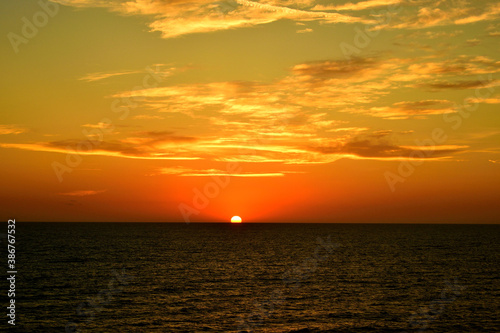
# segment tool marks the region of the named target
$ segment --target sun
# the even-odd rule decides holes
[[[237,216],[233,216],[231,219],[231,223],[241,223],[242,221],[241,217]]]

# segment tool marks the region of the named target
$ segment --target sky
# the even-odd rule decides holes
[[[0,213],[2,220],[47,221],[227,222],[237,214],[246,222],[418,223],[498,223],[500,219],[498,192],[500,185],[500,3],[492,0],[367,0],[363,1],[269,0],[170,0],[20,0],[0,3],[0,29],[3,35],[0,53],[1,82],[0,119]]]

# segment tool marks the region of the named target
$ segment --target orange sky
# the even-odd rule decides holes
[[[29,221],[229,221],[234,214],[249,222],[338,222],[499,223],[500,213],[496,199],[500,181],[500,114],[500,61],[499,57],[500,7],[497,1],[470,2],[458,0],[408,2],[404,0],[328,1],[212,1],[198,0],[178,1],[59,0],[25,1],[1,3],[3,42],[0,65],[3,73],[0,125],[1,183],[0,193],[2,218]]]

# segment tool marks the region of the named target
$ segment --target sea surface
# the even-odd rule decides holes
[[[344,332],[500,332],[500,225],[316,224],[240,224],[94,223],[18,223],[16,231],[17,268],[16,293],[16,332]],[[7,327],[5,315],[2,330]]]

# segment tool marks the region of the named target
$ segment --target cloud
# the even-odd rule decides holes
[[[186,177],[215,177],[220,176],[224,177],[228,176],[235,177],[282,177],[289,173],[297,173],[292,171],[274,172],[265,172],[257,173],[247,172],[229,173],[225,171],[217,169],[206,169],[202,170],[198,169],[193,169],[181,167],[171,167],[167,168],[163,168],[159,170],[159,173],[162,174],[174,175]]]
[[[0,135],[8,135],[13,134],[15,135],[27,132],[28,131],[26,128],[18,126],[19,125],[0,125]]]
[[[153,20],[148,24],[152,32],[160,32],[163,38],[172,38],[195,33],[205,33],[238,28],[250,27],[258,25],[271,23],[279,20],[286,19],[297,21],[318,21],[328,23],[339,23],[372,22],[371,20],[335,13],[310,11],[299,8],[308,5],[308,2],[300,2],[272,1],[262,2],[243,0],[239,0],[228,2],[201,0],[168,1],[158,0],[140,0],[123,2],[116,0],[52,0],[65,5],[79,7],[104,7],[116,12],[127,15],[136,15],[147,16]]]
[[[299,30],[297,30],[297,33],[306,33],[314,31],[312,30],[314,29],[306,28],[305,29]]]
[[[477,46],[481,44],[481,40],[480,40],[476,38],[472,39],[470,39],[466,41],[466,45],[469,46]]]
[[[164,117],[157,115],[148,115],[145,114],[141,115],[137,115],[133,117],[133,119],[140,120],[159,120],[164,119]]]
[[[360,74],[376,67],[377,67],[378,62],[375,58],[365,57],[359,57],[349,60],[335,60],[317,61],[295,65],[292,69],[292,73],[302,78],[311,80],[318,79],[325,80],[323,79],[341,78],[347,76],[351,76]]]
[[[413,81],[418,82],[414,87],[428,89],[467,89],[492,85],[494,80],[464,80],[446,81],[438,78],[495,72],[499,70],[499,63],[491,58],[480,56],[460,56],[440,62],[431,60],[435,57],[426,57],[419,64],[418,59],[390,58],[386,60],[374,56],[353,58],[349,60],[324,60],[296,64],[290,68],[290,74],[283,78],[267,83],[244,81],[181,85],[121,92],[112,97],[139,97],[145,105],[160,112],[183,113],[195,120],[208,121],[215,132],[219,130],[227,140],[215,143],[202,140],[192,145],[190,149],[206,148],[212,153],[219,152],[228,160],[272,162],[294,163],[328,163],[333,161],[305,151],[289,152],[289,146],[295,145],[298,139],[308,142],[342,133],[350,136],[355,133],[354,127],[348,130],[336,129],[340,123],[335,119],[335,112],[347,112],[387,119],[424,119],[430,116],[454,112],[453,103],[447,100],[432,99],[417,101],[403,101],[386,105],[378,100],[400,87],[398,81]],[[259,138],[261,145],[257,153],[241,154],[230,150],[232,142],[245,141],[252,137]],[[277,149],[265,150],[276,144]],[[401,77],[410,71],[411,77]],[[237,144],[232,147],[245,148]],[[195,150],[198,157],[200,152]]]
[[[464,150],[469,146],[433,146],[431,151],[429,147],[413,146],[403,146],[392,144],[388,137],[393,133],[390,131],[381,131],[355,137],[344,143],[335,142],[331,144],[316,146],[310,146],[309,149],[323,154],[346,154],[352,158],[358,158],[384,160],[405,160],[410,158],[419,159],[439,159]]]
[[[498,80],[493,79],[488,81],[482,80],[466,80],[450,82],[439,81],[437,82],[421,84],[417,85],[417,86],[425,88],[429,88],[432,90],[459,90],[479,88],[486,88],[494,86],[497,84]]]
[[[426,79],[431,79],[436,81],[442,78],[453,76],[457,77],[462,77],[484,75],[491,75],[500,72],[500,62],[485,56],[467,56],[464,55],[441,61],[428,61],[410,64],[407,68],[396,71],[390,79],[400,81],[412,81]],[[462,87],[467,88],[468,84],[472,89],[477,84],[481,85],[481,81],[486,85],[491,83],[492,76],[488,79],[474,80],[464,80],[455,84],[457,88]],[[431,82],[422,83],[419,85],[431,84],[435,83],[439,85],[443,82]],[[452,88],[454,84],[448,84],[444,83]]]
[[[359,135],[360,131],[356,129],[335,137],[313,137],[305,142],[301,141],[291,142],[281,146],[270,146],[269,144],[255,147],[251,146],[233,146],[234,150],[226,151],[217,161],[229,162],[256,163],[268,162],[288,164],[319,164],[330,163],[344,158],[351,159],[396,160],[405,160],[412,158],[425,159],[429,160],[447,158],[453,154],[464,151],[468,146],[447,145],[435,146],[431,152],[427,147],[416,147],[405,145],[398,145],[391,143],[390,137],[396,134],[401,135],[405,133],[394,133],[390,131],[384,131],[370,132]],[[230,147],[226,145],[226,150]]]
[[[112,77],[126,75],[141,73],[141,71],[124,71],[120,72],[116,72],[106,73],[102,72],[98,73],[94,73],[88,74],[80,78],[79,79],[79,80],[83,80],[89,82],[101,80],[106,79]]]
[[[144,146],[154,146],[160,144],[176,143],[177,144],[193,142],[197,141],[198,139],[194,137],[190,136],[184,136],[176,135],[172,132],[168,131],[148,131],[137,133],[137,136],[132,137],[122,140],[122,143],[127,143]]]
[[[394,42],[393,45],[402,47],[406,49],[407,50],[418,50],[416,49],[427,51],[429,52],[434,51],[437,49],[429,44],[425,44],[417,42]]]
[[[113,124],[109,123],[100,122],[96,124],[86,124],[82,125],[82,127],[96,129],[100,129],[107,132],[112,131],[114,128]]]
[[[345,112],[367,114],[376,117],[388,119],[408,119],[412,118],[421,119],[425,119],[429,115],[435,115],[455,112],[453,105],[450,101],[444,100],[422,100],[413,102],[405,101],[392,104],[392,106],[372,107],[368,109],[346,109]]]
[[[370,0],[366,1],[363,1],[355,3],[354,4],[350,2],[340,5],[317,5],[312,8],[312,10],[324,10],[347,11],[356,11],[369,9],[373,8],[386,6],[399,4],[404,3],[404,0]]]
[[[189,160],[202,158],[216,162],[267,163],[276,163],[288,165],[301,165],[330,163],[345,158],[352,159],[405,160],[413,150],[421,151],[425,149],[413,148],[391,144],[387,137],[393,133],[389,131],[370,132],[364,128],[341,128],[336,131],[325,132],[331,135],[325,136],[316,133],[308,135],[286,136],[279,135],[261,136],[248,133],[227,134],[216,138],[209,138],[192,140],[181,137],[174,139],[170,133],[153,132],[143,136],[152,140],[158,137],[158,142],[125,139],[121,141],[103,142],[93,151],[79,153],[83,155],[98,155],[112,157],[143,159],[172,160]],[[70,140],[56,142],[32,144],[0,144],[1,147],[63,153],[71,153],[78,143]],[[179,168],[165,168],[162,173],[183,176],[199,176],[228,175],[223,171],[216,169],[202,170]],[[444,146],[435,148],[435,152],[429,159],[441,158],[463,150],[464,146]],[[243,173],[237,177],[260,177],[283,176],[291,171],[277,171],[275,172],[253,172]],[[166,144],[164,135],[168,137]],[[180,140],[180,145],[174,142]]]
[[[489,8],[487,8],[487,10],[482,13],[478,15],[472,15],[467,17],[461,18],[455,20],[454,23],[459,25],[462,24],[476,23],[477,22],[495,20],[499,18],[500,16],[500,3],[495,3],[497,4],[489,4]]]
[[[289,122],[295,133],[302,133],[331,125],[332,119],[313,119],[304,108],[322,108],[329,109],[339,106],[352,105],[358,103],[369,103],[390,92],[390,82],[373,82],[389,73],[397,66],[396,60],[382,61],[374,57],[358,57],[351,60],[329,60],[301,63],[290,68],[290,75],[268,83],[248,81],[218,82],[175,85],[121,92],[113,95],[112,98],[129,98],[140,101],[141,105],[157,112],[173,114],[184,114],[193,119],[202,119],[210,121],[214,126],[234,129],[262,128],[269,123],[269,119],[280,119]],[[300,119],[304,120],[300,126],[294,126]],[[311,120],[308,125],[304,122],[307,118]],[[243,116],[245,121],[240,121]]]
[[[140,74],[142,73],[146,74],[149,72],[146,70],[122,70],[124,71],[110,72],[104,72],[90,73],[78,79],[89,82],[102,80],[113,77],[120,76],[136,74]],[[154,72],[156,76],[160,76],[164,78],[172,75],[175,71],[184,70],[187,68],[175,68],[165,64],[154,64],[155,68]]]
[[[432,39],[453,38],[463,34],[463,30],[456,30],[451,32],[439,31],[413,31],[408,33],[404,33],[397,36],[396,35],[396,39],[401,39],[405,40],[421,38],[427,40]]]
[[[360,117],[375,117],[385,119],[421,119],[454,111],[452,102],[444,99],[407,100],[394,102],[394,96],[389,96],[390,104],[385,97],[402,88],[412,89],[419,88],[438,90],[451,89],[466,89],[495,84],[495,80],[470,79],[470,75],[480,73],[493,73],[499,70],[499,63],[491,58],[478,56],[460,56],[439,62],[434,56],[404,58],[368,56],[354,58],[350,60],[332,59],[300,63],[290,67],[287,75],[271,81],[231,81],[165,85],[152,88],[116,92],[111,98],[130,98],[142,110],[148,110],[142,119],[156,119],[155,111],[162,118],[181,122],[187,126],[173,130],[155,126],[156,131],[138,131],[130,128],[111,133],[100,143],[70,139],[46,142],[0,144],[4,147],[62,153],[68,153],[80,146],[81,155],[96,155],[121,158],[161,160],[188,160],[203,159],[214,162],[270,163],[302,165],[331,163],[343,158],[358,159],[404,160],[412,150],[409,145],[398,145],[375,137],[385,137],[380,133],[370,133],[370,128],[349,123],[341,112],[355,113]],[[433,158],[450,155],[463,149],[448,146],[437,148]],[[198,170],[183,171],[183,174],[202,176],[211,173]],[[83,124],[87,128],[107,130],[107,124]],[[203,128],[202,136],[197,128]]]
[[[73,191],[69,192],[59,193],[59,195],[68,196],[81,197],[85,196],[89,196],[96,195],[107,191],[105,190],[76,190],[78,191]]]
[[[416,1],[398,0],[368,0],[355,3],[350,2],[339,5],[320,5],[311,0],[298,1],[276,0],[257,1],[239,0],[214,1],[210,0],[177,0],[173,1],[155,0],[139,0],[131,1],[109,0],[51,0],[61,4],[80,8],[87,7],[107,8],[111,11],[125,15],[139,15],[148,17],[150,31],[161,33],[162,38],[174,38],[185,35],[197,33],[207,33],[225,30],[251,27],[270,23],[285,19],[301,22],[316,21],[323,23],[352,23],[375,24],[374,16],[382,16],[386,14],[365,14],[359,15],[359,11],[367,10],[379,7],[398,6],[398,15],[390,15],[390,19],[385,19],[372,29],[418,29],[451,25],[462,25],[496,20],[500,15],[500,4],[494,2],[486,4],[480,1],[470,2],[459,0],[444,0],[438,1],[420,0]],[[346,15],[338,12],[350,11],[353,15]]]
[[[196,160],[201,158],[186,153],[186,150],[178,147],[153,147],[145,145],[116,141],[114,142],[100,142],[96,147],[90,140],[64,140],[60,141],[29,143],[0,143],[0,147],[7,148],[11,148],[34,151],[38,151],[67,154],[76,154],[84,156],[88,155],[114,157],[137,159],[162,160]]]
[[[496,3],[490,3],[486,5],[480,1],[469,2],[464,0],[445,0],[441,1],[423,1],[411,3],[405,2],[406,11],[404,15],[393,16],[391,21],[378,25],[373,29],[420,29],[434,27],[453,25],[462,25],[488,21],[494,21],[500,17],[500,4]]]
[[[467,103],[471,103],[474,104],[478,103],[493,104],[500,104],[500,98],[496,97],[492,97],[494,98],[469,98],[467,99]]]

